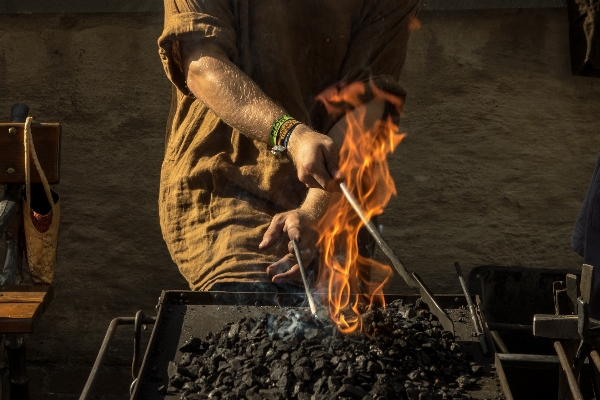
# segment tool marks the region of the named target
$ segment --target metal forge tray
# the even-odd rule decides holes
[[[177,350],[191,337],[199,337],[203,339],[210,332],[219,331],[226,323],[234,322],[244,316],[257,316],[264,312],[277,313],[284,307],[300,307],[304,301],[304,296],[293,294],[173,291],[163,291],[158,304],[158,314],[131,399],[157,399],[174,398],[157,392],[160,386],[168,384],[167,370],[169,361],[180,361],[182,353]],[[448,310],[455,324],[455,334],[458,342],[472,354],[474,361],[484,366],[486,371],[490,371],[491,359],[484,357],[476,339],[473,335],[474,330],[470,323],[467,310],[463,309],[466,303],[464,295],[435,295],[443,308]],[[480,387],[474,392],[469,393],[476,399],[492,398],[498,394],[498,380],[484,376],[479,383]],[[386,296],[386,303],[399,299],[412,303],[420,296],[416,295],[397,295],[391,294]]]

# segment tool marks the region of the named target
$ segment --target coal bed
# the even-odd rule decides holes
[[[384,310],[378,308],[363,315],[366,334],[343,335],[327,320],[315,320],[306,307],[248,306],[214,305],[214,299],[207,299],[205,294],[203,302],[210,304],[189,304],[190,300],[171,296],[167,302],[163,302],[133,398],[244,399],[443,399],[502,399],[490,360],[483,357],[469,325],[467,310],[457,308],[449,311],[455,322],[456,336],[444,331],[437,320],[417,298],[391,301]],[[198,295],[181,293],[185,297],[195,297],[198,301]]]

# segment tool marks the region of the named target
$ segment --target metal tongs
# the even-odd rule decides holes
[[[301,256],[301,251],[296,240],[292,239],[292,242],[296,257],[297,261],[301,274],[302,279],[304,286],[311,313],[314,317],[318,319],[316,304],[312,295],[309,288],[308,278],[303,263]]]
[[[417,273],[413,272],[410,274],[393,250],[384,240],[372,221],[367,219],[366,214],[356,198],[352,194],[345,183],[341,182],[340,187],[344,195],[363,222],[369,232],[373,237],[381,249],[391,261],[397,271],[404,279],[407,284],[412,288],[418,288],[423,301],[429,306],[430,312],[436,316],[445,330],[454,334],[454,328],[453,321],[437,301],[434,296],[421,279]]]

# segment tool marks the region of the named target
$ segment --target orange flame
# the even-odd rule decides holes
[[[321,264],[317,286],[319,292],[328,294],[327,300],[331,317],[342,333],[350,333],[362,329],[361,312],[374,304],[384,307],[383,287],[393,274],[390,267],[359,254],[358,239],[359,231],[364,225],[349,203],[342,195],[335,196],[326,214],[319,223],[321,259]],[[387,155],[393,151],[405,135],[397,133],[398,128],[391,115],[385,120],[378,120],[373,126],[365,127],[366,112],[364,108],[353,109],[361,104],[368,89],[375,98],[383,99],[400,114],[403,104],[402,99],[383,92],[373,85],[366,86],[362,83],[355,83],[341,89],[331,88],[322,93],[318,98],[323,103],[330,114],[336,116],[345,115],[348,126],[340,155],[340,170],[346,178],[346,185],[362,205],[369,220],[375,216],[381,214],[392,196],[396,194],[396,189],[388,168]]]

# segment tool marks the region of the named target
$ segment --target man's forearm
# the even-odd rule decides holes
[[[184,43],[182,47],[184,65],[188,88],[195,96],[212,110],[228,125],[242,132],[251,138],[268,144],[271,125],[276,119],[287,112],[272,100],[258,87],[254,81],[232,63],[218,46],[209,42],[199,46]]]

